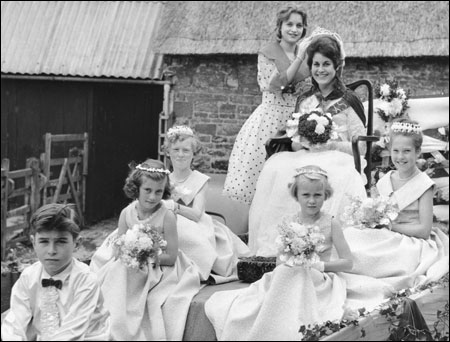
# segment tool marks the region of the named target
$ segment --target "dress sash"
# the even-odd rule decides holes
[[[391,197],[398,205],[400,211],[404,209],[417,200],[422,196],[424,192],[434,185],[434,183],[429,176],[422,172],[418,174],[406,183],[400,188],[394,191],[392,186],[391,177],[393,171],[391,170],[384,176],[379,180],[377,184],[377,188],[380,194],[385,197]]]
[[[184,205],[189,206],[191,205],[194,199],[208,181],[209,181],[210,177],[204,174],[194,170],[189,177],[184,183],[179,185],[175,187],[175,191],[180,199]]]

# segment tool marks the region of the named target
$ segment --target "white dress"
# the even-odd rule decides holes
[[[232,199],[247,204],[251,203],[256,187],[256,183],[266,158],[265,142],[279,130],[283,129],[295,107],[297,95],[286,93],[282,94],[281,86],[287,86],[286,71],[291,62],[281,49],[277,42],[258,55],[258,81],[262,95],[262,102],[250,116],[242,127],[237,136],[230,156],[227,176],[224,185],[224,194]],[[298,94],[310,87],[310,83],[301,80],[300,70],[296,76],[294,83]],[[281,67],[279,62],[284,62]]]
[[[174,266],[147,267],[139,270],[127,268],[119,259],[115,260],[112,254],[112,248],[107,242],[118,233],[116,229],[105,241],[94,254],[90,266],[92,271],[97,273],[105,301],[105,305],[109,309],[111,316],[111,335],[114,340],[121,341],[178,340],[182,339],[191,300],[200,291],[200,278],[196,267],[180,250]],[[134,224],[148,222],[156,227],[163,236],[163,221],[168,209],[163,205],[149,219],[139,221],[136,208],[137,200],[124,208],[127,226],[131,228]]]
[[[364,288],[358,288],[358,276],[361,275],[373,277],[392,287],[393,291],[425,284],[431,281],[437,281],[449,271],[449,237],[437,228],[433,228],[430,237],[426,239],[421,239],[396,232],[385,228],[379,229],[362,229],[349,227],[344,230],[344,235],[354,255],[354,266],[350,274],[343,274],[348,283],[349,291],[355,294],[364,290]],[[382,196],[393,198],[399,205],[400,213],[395,222],[400,223],[419,223],[419,198],[435,183],[424,173],[420,173],[394,192],[391,181],[392,170],[377,182],[377,189]]]
[[[330,103],[326,109],[332,114],[333,121],[339,128],[339,136],[340,142],[337,142],[339,150],[312,152],[305,150],[301,150],[294,152],[282,152],[272,155],[266,162],[258,180],[255,195],[249,211],[249,246],[252,254],[267,257],[276,255],[275,237],[278,233],[276,228],[284,215],[292,215],[299,210],[299,206],[295,199],[290,195],[289,185],[293,180],[295,169],[308,165],[316,165],[327,171],[329,182],[334,191],[333,195],[325,202],[322,210],[338,218],[350,200],[348,195],[366,198],[366,194],[363,177],[356,171],[349,141],[355,136],[365,135],[365,129],[361,121],[352,108],[341,99],[337,99]],[[313,95],[300,104],[300,108],[306,112],[311,111],[305,107],[314,108],[321,105],[319,100]]]
[[[343,308],[346,298],[346,290],[345,281],[335,274],[330,272],[326,273],[313,269],[306,269],[301,266],[290,267],[284,264],[280,264],[271,272],[264,274],[262,278],[247,288],[229,291],[215,292],[205,304],[206,315],[213,325],[218,340],[266,340],[271,341],[300,340],[301,337],[298,332],[300,326],[332,320],[340,319],[344,312]],[[316,222],[325,236],[325,247],[320,255],[321,261],[329,261],[332,250],[331,225],[331,216],[324,215]]]
[[[179,244],[179,249],[185,253],[198,267],[202,280],[206,282],[211,276],[216,284],[237,280],[237,263],[239,257],[250,256],[250,251],[246,244],[226,226],[214,219],[204,211],[198,223],[179,214],[177,216],[177,225]],[[179,185],[174,187],[173,196],[180,203],[186,206],[192,206],[194,200],[197,194],[202,190],[209,180],[209,177],[199,172],[194,170],[186,181]]]

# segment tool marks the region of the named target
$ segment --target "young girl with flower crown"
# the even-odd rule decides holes
[[[373,229],[359,229],[352,227],[345,229],[344,234],[350,246],[355,257],[355,263],[352,273],[359,275],[369,275],[385,282],[397,290],[423,284],[437,280],[449,270],[448,257],[449,239],[441,230],[432,227],[433,215],[433,192],[434,184],[427,174],[419,170],[416,165],[417,160],[421,152],[421,147],[423,138],[420,126],[415,122],[405,119],[400,119],[393,122],[390,131],[390,149],[392,161],[397,170],[390,171],[377,182],[377,189],[380,195],[391,200],[398,205],[399,215],[392,223],[389,228]],[[352,276],[346,277],[350,290],[354,290],[355,286]]]
[[[94,254],[90,266],[92,270],[98,274],[105,302],[111,314],[111,333],[113,340],[181,340],[191,300],[200,289],[200,280],[196,266],[179,250],[175,215],[163,205],[162,200],[170,197],[169,172],[160,161],[150,159],[132,168],[125,182],[124,191],[127,196],[134,200],[120,212],[118,229],[111,234]],[[157,259],[151,259],[137,267],[133,267],[121,257],[113,242],[131,229],[135,229],[136,225],[147,225],[158,232],[166,242],[165,249]]]
[[[177,220],[179,247],[198,267],[202,280],[205,281],[209,278],[216,283],[237,280],[237,267],[238,257],[249,256],[249,250],[242,240],[223,224],[211,218],[205,211],[205,198],[208,187],[209,177],[191,168],[192,162],[200,147],[200,142],[192,129],[186,126],[175,126],[168,130],[165,148],[172,164],[173,170],[169,177],[173,187],[172,199],[165,204],[177,214]]]
[[[278,265],[274,271],[267,273],[259,280],[248,287],[240,290],[215,292],[205,304],[206,315],[214,326],[218,340],[300,340],[302,336],[299,332],[300,326],[342,318],[346,296],[345,282],[334,272],[349,271],[352,267],[352,255],[343,235],[339,222],[321,210],[324,202],[332,195],[332,189],[329,184],[327,174],[324,170],[314,165],[309,165],[296,170],[293,181],[288,190],[300,206],[300,212],[291,217],[287,217],[279,227],[282,234],[278,241],[284,241],[279,247]],[[337,252],[338,257],[332,257],[332,248]],[[310,241],[321,241],[320,245]]]

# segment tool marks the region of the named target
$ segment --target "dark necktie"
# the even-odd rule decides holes
[[[42,279],[42,281],[41,282],[43,287],[54,286],[58,289],[61,289],[62,287],[62,281],[60,280],[55,280],[51,278],[47,279]]]

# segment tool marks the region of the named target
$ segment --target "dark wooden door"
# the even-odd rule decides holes
[[[94,89],[93,104],[94,110],[92,127],[93,131],[91,143],[92,154],[89,159],[91,164],[88,186],[88,199],[93,202],[89,205],[92,219],[101,219],[111,217],[111,213],[117,214],[130,201],[125,196],[122,189],[129,170],[128,165],[131,161],[140,162],[148,158],[158,158],[158,133],[159,115],[162,110],[163,94],[163,87],[150,85],[108,84],[97,84]]]

